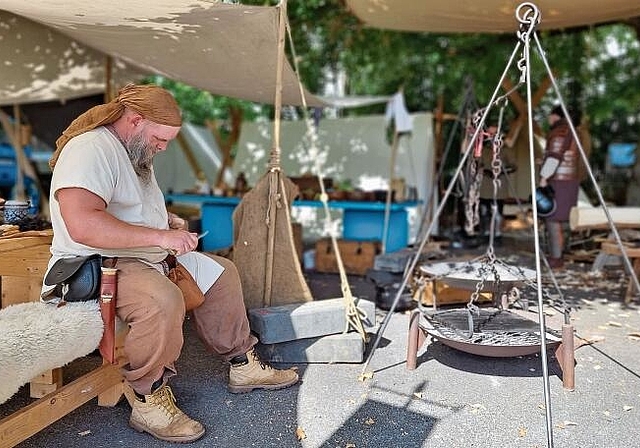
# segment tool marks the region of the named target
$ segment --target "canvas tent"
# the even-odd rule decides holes
[[[278,11],[276,7],[258,7],[199,0],[151,0],[140,1],[118,0],[87,2],[76,0],[65,1],[63,6],[53,0],[33,2],[18,0],[3,0],[0,4],[0,35],[2,39],[2,51],[0,55],[0,105],[81,97],[104,90],[107,55],[114,60],[113,80],[134,79],[142,74],[156,73],[216,94],[263,103],[274,103],[276,79]],[[301,97],[297,78],[289,63],[283,67],[282,103],[288,105],[301,105]],[[307,95],[307,104],[314,106],[323,104],[311,95]]]
[[[8,0],[0,4],[3,15],[0,29],[10,29],[15,36],[14,43],[21,43],[22,35],[18,24],[22,18],[44,27],[33,35],[42,39],[28,42],[25,49],[3,47],[4,67],[18,68],[0,72],[0,78],[8,88],[0,104],[17,104],[48,99],[61,95],[55,91],[47,91],[48,86],[74,86],[65,93],[78,97],[94,92],[81,90],[93,86],[89,79],[100,75],[92,54],[85,54],[86,48],[96,51],[95,57],[104,59],[103,81],[107,90],[112,87],[110,61],[121,61],[138,73],[156,73],[212,93],[257,102],[274,104],[276,123],[279,119],[282,105],[320,106],[325,104],[304,90],[284,54],[286,1],[275,7],[251,6],[196,0],[164,0],[142,1],[114,0],[88,3],[74,0],[66,1],[63,8],[56,1],[28,2]],[[234,261],[245,268],[241,272],[252,274],[266,268],[264,288],[276,297],[285,300],[312,300],[300,271],[300,265],[295,256],[287,210],[272,208],[268,206],[276,213],[270,213],[268,242],[258,236],[252,240],[252,249],[259,253],[266,253],[266,263],[260,263],[254,255],[247,260],[259,262],[256,268],[242,263],[240,250],[234,250]],[[304,294],[297,294],[294,282],[270,281],[272,272],[291,272],[296,270],[299,287]],[[245,209],[245,216],[257,216],[253,209],[266,206],[257,198],[256,207],[248,206],[244,199],[238,207]],[[278,131],[274,131],[273,155],[279,153]],[[277,173],[280,185],[287,180],[273,165],[268,173]],[[49,58],[54,40],[58,45],[56,58]],[[266,252],[256,248],[258,243],[269,243]],[[285,286],[290,294],[285,297],[278,294]],[[278,231],[272,239],[276,221]],[[244,287],[247,275],[241,276]],[[274,214],[282,215],[286,215],[276,220]],[[85,67],[75,64],[79,60]],[[16,153],[20,145],[15,143]]]
[[[453,0],[445,2],[422,0],[398,0],[383,2],[376,0],[345,0],[348,9],[368,26],[379,28],[405,31],[447,33],[514,33],[517,28],[514,16],[515,9],[523,2],[516,0]],[[559,29],[598,24],[640,16],[640,3],[636,0],[609,0],[605,3],[600,0],[538,0],[533,2],[541,11],[542,20],[539,29]]]
[[[283,61],[282,71],[278,70],[278,7],[256,7],[207,1],[136,1],[114,0],[88,3],[74,0],[66,1],[63,8],[57,1],[26,2],[13,0],[3,0],[0,4],[0,80],[0,105],[14,105],[14,116],[20,116],[19,104],[87,97],[105,91],[108,95],[126,82],[138,80],[145,74],[159,74],[216,94],[264,103],[273,103],[276,93],[276,72],[281,73],[281,103],[287,105],[302,105],[302,94],[297,77],[287,61]],[[10,124],[8,116],[2,113],[2,125],[16,151],[22,172],[30,171],[21,150],[18,138],[19,126]],[[302,89],[310,106],[325,104]],[[21,180],[16,183],[16,198],[24,199],[24,189]]]

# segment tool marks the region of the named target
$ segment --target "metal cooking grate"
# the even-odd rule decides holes
[[[515,346],[540,345],[541,341],[538,323],[509,311],[495,308],[480,308],[480,315],[473,315],[473,334],[469,336],[469,323],[467,309],[458,309],[442,311],[426,317],[438,334],[434,336],[470,344],[500,346]]]

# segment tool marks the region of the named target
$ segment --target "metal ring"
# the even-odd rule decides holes
[[[525,2],[516,7],[516,18],[521,24],[525,24],[538,25],[540,22],[540,11],[533,3]]]

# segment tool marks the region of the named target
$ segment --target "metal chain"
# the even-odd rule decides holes
[[[480,199],[480,187],[482,179],[482,171],[478,169],[479,164],[477,159],[472,159],[469,166],[469,172],[470,182],[465,205],[465,230],[468,235],[473,235],[476,231],[476,227],[480,221],[479,207]]]
[[[468,235],[474,235],[476,232],[476,227],[480,221],[480,190],[483,174],[479,167],[479,161],[482,154],[482,148],[484,139],[488,136],[487,132],[482,130],[478,134],[475,142],[474,155],[469,160],[468,171],[469,182],[465,205],[465,230]],[[467,135],[474,135],[476,130],[482,122],[482,118],[484,113],[484,109],[479,109],[474,113],[472,121],[472,126],[469,127]]]
[[[498,209],[497,198],[501,182],[500,176],[503,172],[503,163],[501,155],[503,144],[502,122],[503,124],[504,111],[508,103],[507,99],[505,98],[500,108],[498,123],[492,141],[492,155],[491,166],[493,193],[493,199],[491,209],[488,250],[493,252],[494,248],[494,239],[496,232],[495,228],[498,223],[497,217],[498,213]]]

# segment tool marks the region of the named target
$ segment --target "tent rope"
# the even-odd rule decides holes
[[[302,83],[300,80],[300,75],[297,56],[295,50],[288,20],[286,28],[293,59],[293,64],[300,91],[301,99],[303,106],[303,115],[307,129],[307,137],[309,138],[310,146],[309,150],[313,153],[314,157],[316,174],[321,192],[320,197],[324,212],[326,225],[329,230],[329,235],[336,258],[345,308],[345,317],[346,323],[344,332],[346,333],[351,328],[358,332],[364,341],[368,340],[362,321],[365,314],[363,310],[357,306],[351,291],[341,255],[328,204],[328,199],[321,170],[320,159],[317,155],[318,149],[317,143],[318,139],[317,131],[309,114],[307,108],[307,103]]]
[[[276,230],[276,214],[278,205],[284,194],[284,189],[278,181],[281,173],[280,164],[280,139],[282,96],[282,75],[284,64],[285,23],[286,19],[286,0],[281,0],[279,7],[278,38],[278,57],[276,71],[276,88],[274,102],[274,125],[273,140],[268,167],[269,179],[268,205],[266,211],[265,222],[268,228],[264,294],[263,301],[265,306],[270,306],[273,287],[273,277]]]

